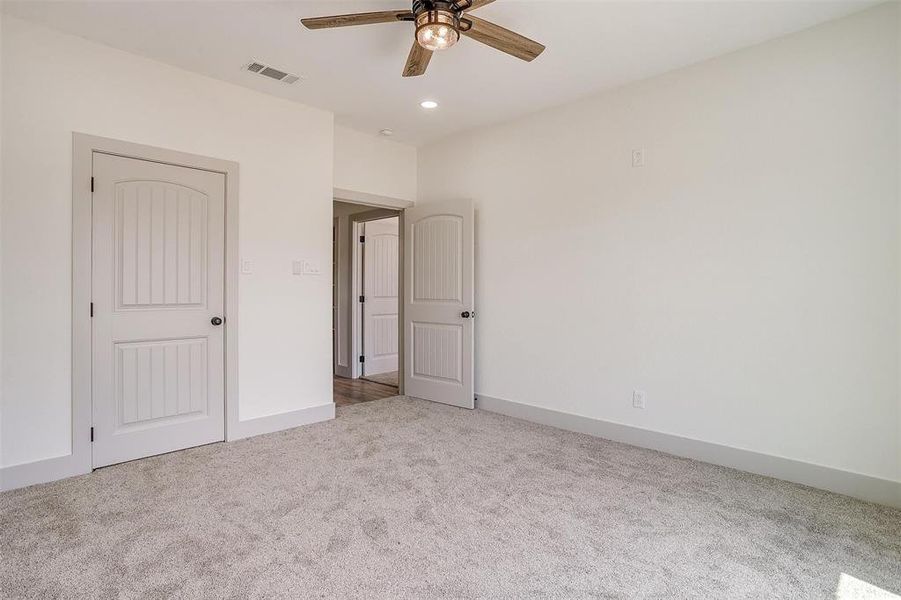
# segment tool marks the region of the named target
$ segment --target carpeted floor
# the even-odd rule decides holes
[[[106,468],[90,475],[0,495],[0,593],[1,597],[292,598],[834,598],[843,573],[893,593],[901,593],[901,512],[808,488],[537,425],[481,411],[470,411],[395,397],[340,409],[334,421],[228,444],[218,444]]]

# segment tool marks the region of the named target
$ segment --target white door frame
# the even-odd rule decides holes
[[[237,434],[238,414],[237,343],[238,317],[238,163],[75,132],[73,136],[73,212],[72,417],[72,474],[90,472],[92,468],[91,433],[92,421],[92,323],[91,319],[92,269],[92,161],[95,152],[225,174],[225,314],[225,439],[230,442]]]

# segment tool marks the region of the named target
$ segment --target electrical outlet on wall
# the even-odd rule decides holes
[[[645,149],[641,148],[642,149],[632,149],[632,167],[643,167],[645,164],[645,157],[646,153]]]
[[[641,390],[634,390],[632,399],[633,403],[633,407],[637,409],[646,409],[646,392]]]

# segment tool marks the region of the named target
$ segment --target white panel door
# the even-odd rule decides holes
[[[404,362],[405,395],[468,408],[474,408],[473,324],[474,312],[474,220],[472,203],[468,200],[418,206],[405,211]]]
[[[363,375],[370,375],[398,371],[398,282],[399,260],[398,253],[399,219],[394,217],[364,223],[363,297]]]
[[[223,174],[103,154],[94,152],[92,318],[93,340],[93,467],[98,467],[224,439],[224,328],[221,322],[224,306],[225,178]]]

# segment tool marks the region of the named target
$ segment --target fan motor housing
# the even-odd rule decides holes
[[[453,14],[458,17],[462,11],[460,6],[460,2],[441,0],[413,0],[412,7],[412,11],[415,16],[418,16],[424,12],[429,11],[445,11]]]

